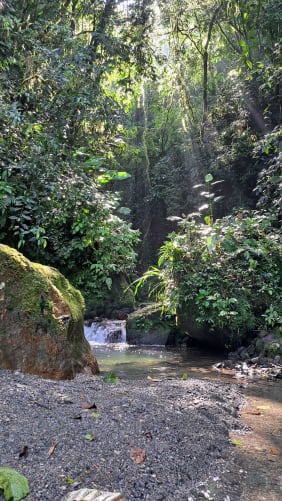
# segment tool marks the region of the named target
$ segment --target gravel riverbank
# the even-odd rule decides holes
[[[30,492],[26,501],[61,501],[66,494],[76,488],[87,487],[122,492],[128,501],[140,500],[161,501],[190,501],[204,499],[215,499],[219,501],[236,501],[240,499],[240,472],[234,465],[235,447],[229,442],[229,431],[243,429],[239,419],[239,410],[245,399],[235,385],[194,379],[183,380],[179,379],[132,381],[124,380],[110,384],[103,381],[102,377],[81,375],[70,381],[54,381],[10,371],[2,370],[0,374],[0,405],[1,413],[0,436],[0,465],[12,467],[27,477],[30,484]]]

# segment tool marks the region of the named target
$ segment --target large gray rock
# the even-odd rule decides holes
[[[0,368],[10,369],[38,375],[48,378],[63,379],[73,378],[76,373],[86,371],[94,374],[99,372],[98,364],[89,344],[84,337],[83,315],[84,303],[81,295],[58,270],[29,261],[19,252],[5,245],[0,245]]]
[[[170,322],[162,316],[161,307],[157,304],[149,304],[136,310],[128,315],[126,326],[128,344],[139,345],[166,345],[172,330],[172,326]]]
[[[186,333],[195,341],[201,345],[212,348],[224,349],[229,341],[228,335],[223,331],[211,331],[210,327],[207,322],[206,326],[198,324],[195,320],[195,316],[188,311],[182,311],[178,313],[178,326],[181,332]]]

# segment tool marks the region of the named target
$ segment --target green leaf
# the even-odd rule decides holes
[[[29,484],[27,479],[16,471],[10,468],[6,467],[0,467],[0,487],[4,492],[4,496],[6,501],[10,501],[11,500],[15,501],[19,501],[23,499],[28,495],[29,491]]]
[[[241,441],[236,439],[230,439],[230,443],[235,446],[239,446],[239,447],[244,445],[245,444]]]
[[[222,195],[215,197],[213,201],[216,202],[217,202],[223,199],[225,197]]]
[[[246,42],[245,41],[241,39],[239,42],[239,44],[242,48],[246,48],[247,46]]]
[[[212,222],[211,217],[211,216],[208,215],[204,217],[204,219],[205,223],[209,226],[211,226],[211,220]],[[209,238],[211,238],[210,236]]]
[[[208,173],[205,177],[205,182],[208,183],[212,181],[213,181],[213,177],[212,174]]]
[[[87,434],[83,437],[88,441],[90,441],[90,442],[95,440],[95,437],[91,434]]]
[[[101,418],[101,414],[93,412],[91,415],[91,417],[95,418],[96,419],[100,419]]]
[[[186,379],[187,381],[188,377],[187,373],[183,373],[181,377],[181,379],[185,381]]]
[[[132,176],[128,173],[124,171],[120,171],[113,174],[113,179],[116,180],[123,180],[128,178]]]
[[[112,279],[109,277],[108,276],[105,280],[105,282],[109,290],[111,290],[112,286]]]
[[[114,383],[118,382],[118,379],[115,373],[113,372],[109,372],[108,374],[103,377],[103,381],[107,383]]]
[[[103,165],[104,159],[99,157],[92,157],[90,158],[84,162],[82,166],[87,168],[90,167],[99,168]]]
[[[178,216],[170,216],[166,218],[168,219],[167,220],[175,222],[179,222],[183,220],[184,219]]]
[[[72,484],[76,481],[72,478],[71,477],[67,477],[66,479],[66,483],[71,485]]]
[[[112,180],[113,179],[111,174],[105,173],[101,175],[96,178],[96,181],[100,184],[106,184]]]
[[[199,212],[203,211],[204,210],[209,208],[209,205],[207,204],[203,204],[202,206],[198,208]]]

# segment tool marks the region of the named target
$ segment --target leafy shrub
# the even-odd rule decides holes
[[[254,152],[254,155],[257,160],[262,166],[255,191],[258,197],[258,207],[274,214],[281,223],[282,219],[282,157],[281,146],[282,128],[278,126],[270,133],[265,135],[264,138],[257,142]]]
[[[117,196],[103,191],[93,179],[84,177],[81,167],[74,161],[70,170],[70,163],[61,162],[60,166],[54,165],[47,171],[43,164],[36,166],[32,164],[12,169],[8,167],[2,171],[2,183],[0,173],[0,189],[5,195],[0,206],[0,239],[9,245],[20,249],[28,258],[56,267],[71,280],[74,285],[81,290],[86,298],[90,298],[94,301],[101,299],[111,290],[113,278],[122,275],[130,275],[134,268],[136,259],[135,246],[138,240],[138,232],[131,229],[131,225],[116,214],[119,202]],[[33,189],[26,189],[29,183]]]
[[[281,304],[282,290],[281,269],[282,271],[281,234],[273,228],[274,217],[263,213],[241,211],[236,215],[223,218],[208,226],[188,217],[179,222],[179,233],[171,233],[168,240],[161,249],[158,266],[147,271],[139,282],[138,286],[142,285],[149,278],[151,282],[151,291],[162,301],[164,309],[176,314],[186,310],[190,312],[197,324],[206,326],[210,331],[221,330],[240,336],[254,329],[267,328],[280,328],[282,316]]]

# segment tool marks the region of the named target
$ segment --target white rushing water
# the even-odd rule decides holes
[[[99,322],[94,322],[89,326],[85,325],[84,329],[84,333],[86,338],[90,344],[97,344],[120,343],[126,343],[126,320],[104,320]]]

